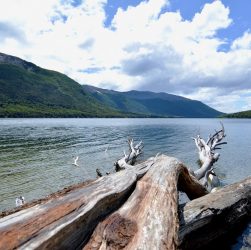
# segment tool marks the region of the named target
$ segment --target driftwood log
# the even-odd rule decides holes
[[[143,146],[142,141],[135,146],[132,138],[128,142],[130,152],[115,163],[115,173],[104,177],[98,168],[98,179],[84,186],[80,186],[59,197],[55,197],[47,201],[6,216],[0,219],[0,250],[17,249],[150,249],[195,249],[206,245],[237,225],[244,219],[250,219],[251,197],[251,177],[241,182],[223,188],[213,193],[209,193],[212,187],[212,179],[214,175],[213,166],[220,156],[216,151],[220,145],[227,144],[221,140],[225,137],[225,132],[222,124],[222,129],[215,132],[206,142],[199,136],[193,139],[198,149],[201,168],[194,171],[188,170],[178,159],[162,155],[153,157],[142,163],[134,166],[138,157],[142,152]],[[179,207],[178,200],[179,191],[185,192],[191,201]],[[207,189],[210,183],[211,188]]]
[[[134,142],[133,138],[129,138],[128,141],[129,151],[126,155],[126,153],[124,150],[124,155],[122,158],[118,160],[114,163],[115,171],[116,172],[123,170],[127,168],[131,168],[136,162],[137,158],[141,155],[143,151],[142,150],[144,146],[143,147],[143,142],[141,141],[137,144],[134,147]],[[103,174],[98,167],[96,170],[97,176],[98,178],[103,176]],[[106,172],[106,175],[109,175],[110,173],[111,172]]]
[[[151,192],[157,192],[163,198],[158,200],[161,204],[155,203],[160,208],[164,198],[171,195],[172,199],[171,203],[167,202],[169,207],[173,212],[173,218],[177,218],[177,179],[180,174],[188,193],[191,197],[198,197],[207,193],[206,189],[195,179],[191,177],[185,167],[176,159],[164,156],[150,159],[143,163],[111,175],[102,177],[83,188],[71,192],[62,197],[56,198],[44,204],[37,205],[0,219],[0,249],[11,249],[19,247],[21,249],[34,248],[45,249],[60,249],[62,248],[73,249],[77,248],[86,243],[88,237],[99,221],[105,216],[118,208],[131,194],[135,189],[137,179],[144,175],[149,168],[154,169],[149,172],[149,178],[146,182],[142,179],[142,185],[147,187],[149,198],[155,196],[156,200],[159,196]],[[177,245],[177,232],[178,228],[176,225],[173,236]],[[164,175],[167,179],[157,177]],[[146,186],[148,181],[151,188]],[[155,208],[157,213],[157,206]],[[161,195],[162,191],[164,196]],[[153,211],[152,217],[155,212]]]
[[[201,180],[201,182],[204,186],[208,186],[209,177],[210,175],[211,183],[217,183],[218,186],[220,181],[216,181],[217,177],[213,170],[213,166],[215,162],[217,162],[220,156],[220,154],[215,150],[219,150],[221,145],[227,144],[227,142],[222,142],[222,141],[226,136],[224,127],[222,123],[221,124],[222,128],[214,133],[213,135],[209,135],[209,136],[206,142],[200,135],[199,135],[193,139],[198,150],[199,158],[199,160],[201,167],[195,171],[190,171],[192,175],[193,175],[199,180]]]
[[[14,249],[18,247],[21,249],[63,249],[75,249],[84,243],[90,233],[101,218],[117,208],[126,200],[135,187],[137,179],[145,173],[153,163],[153,158],[133,168],[111,175],[102,177],[86,186],[68,193],[62,197],[58,197],[43,204],[40,204],[5,217],[0,219],[0,250]]]
[[[249,222],[251,218],[251,177],[237,183],[226,186],[214,192],[180,206],[180,213],[179,248],[184,249],[192,249],[203,248],[209,243],[234,230],[241,224]],[[218,249],[222,249],[219,245]]]
[[[129,138],[131,139],[128,139],[129,152],[127,155],[124,150],[124,157],[123,157],[115,162],[114,164],[115,168],[116,173],[117,172],[124,169],[129,168],[134,165],[137,159],[137,157],[141,155],[142,154],[143,144],[141,140],[138,144],[137,143],[134,147],[134,142],[133,138]]]
[[[232,216],[236,216],[235,206],[241,201],[234,198],[239,196],[239,192],[243,193],[246,201],[243,205],[241,216],[247,216],[250,205],[250,179],[238,184],[242,191],[237,191],[235,186],[232,187],[227,200],[221,199],[227,187],[214,193],[204,196],[208,191],[194,177],[190,175],[186,167],[176,159],[162,155],[155,158],[151,158],[145,162],[111,175],[102,177],[82,188],[74,190],[63,196],[21,211],[0,219],[0,248],[5,250],[14,248],[25,249],[78,249],[82,247],[88,249],[176,249],[178,245],[186,246],[192,241],[190,236],[194,231],[188,229],[192,223],[194,229],[199,230],[200,226],[212,221],[211,217],[203,224],[199,215],[206,214],[203,209],[214,201],[224,209],[228,210],[230,199],[232,203]],[[179,224],[177,209],[178,188],[186,192],[192,198],[203,197],[190,202],[184,207],[183,218],[181,222],[180,234],[181,244],[178,240]],[[197,201],[205,202],[203,206],[196,207]],[[219,215],[212,213],[212,217]]]
[[[125,204],[120,209],[109,216],[101,223],[97,227],[90,240],[84,249],[120,249],[124,248],[129,249],[176,249],[178,242],[178,215],[177,211],[178,199],[178,188],[177,183],[181,180],[181,185],[183,189],[189,197],[196,198],[206,194],[207,190],[196,180],[190,176],[187,170],[180,161],[174,158],[165,156],[160,156],[144,177],[138,181],[136,188]]]

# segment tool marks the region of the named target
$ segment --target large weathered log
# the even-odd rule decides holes
[[[180,214],[179,247],[182,249],[194,249],[201,248],[235,228],[238,224],[251,219],[251,177],[234,184],[227,186],[207,195],[195,200],[188,202],[185,206],[181,208]]]
[[[194,177],[190,175],[186,167],[176,159],[162,155],[135,166],[129,166],[126,170],[107,176],[102,177],[86,186],[71,191],[63,196],[55,198],[47,202],[23,210],[0,219],[0,249],[64,249],[89,248],[100,249],[175,249],[178,244],[178,232],[179,222],[177,214],[178,198],[178,189],[185,191],[191,199],[200,197],[207,194],[207,190]],[[186,247],[196,240],[190,241],[195,233],[198,244],[202,244],[197,237],[201,237],[203,244],[208,236],[212,239],[216,236],[213,231],[218,225],[217,220],[225,225],[224,215],[233,225],[250,212],[250,178],[244,182],[223,189],[214,193],[195,200],[186,204],[181,222],[180,237],[180,247]],[[213,230],[207,235],[205,230]],[[212,219],[212,213],[217,219]]]
[[[84,187],[70,192],[62,197],[58,197],[43,204],[40,204],[23,210],[0,219],[0,249],[11,249],[15,248],[24,249],[33,249],[37,248],[42,249],[74,249],[79,247],[85,243],[90,233],[101,219],[106,215],[118,208],[133,191],[138,178],[142,177],[152,165],[156,165],[152,171],[154,177],[151,185],[143,182],[142,186],[149,185],[159,191],[160,197],[164,197],[160,193],[166,188],[174,192],[170,195],[175,198],[171,203],[172,208],[176,217],[177,205],[177,194],[175,177],[177,179],[179,172],[184,172],[185,178],[181,179],[186,183],[191,182],[189,193],[191,197],[193,196],[197,197],[203,195],[207,192],[198,182],[191,179],[187,170],[175,159],[162,156],[161,161],[164,165],[160,166],[159,158],[153,158],[143,163],[109,176],[102,177]],[[164,179],[165,171],[170,172],[171,183]],[[168,171],[170,166],[174,167],[173,171]],[[157,182],[158,175],[163,177]],[[149,194],[154,195],[151,191]],[[154,216],[154,211],[151,215]]]
[[[124,202],[124,201],[132,192],[137,180],[146,172],[155,160],[152,158],[145,162],[134,167],[118,173],[100,178],[86,186],[70,192],[62,197],[58,197],[45,203],[28,208],[0,219],[0,250],[6,250],[15,248],[24,249],[33,249],[37,248],[42,249],[74,249],[78,247],[85,241],[87,237],[101,218],[115,209]]]
[[[177,184],[180,180],[183,190],[187,192],[188,196],[196,198],[206,194],[207,190],[196,180],[189,175],[187,168],[183,166],[181,162],[174,158],[161,155],[163,156],[158,157],[155,163],[141,180],[138,181],[135,190],[124,205],[120,209],[109,216],[102,222],[97,227],[88,243],[83,249],[141,249],[176,249],[178,242],[178,227],[179,225],[177,213],[178,199],[178,186]]]

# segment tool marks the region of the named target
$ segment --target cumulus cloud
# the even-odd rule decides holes
[[[251,33],[248,31],[246,31],[243,36],[236,39],[232,44],[231,49],[234,50],[242,49],[246,50],[244,49],[250,50],[251,48]]]
[[[251,34],[248,30],[240,37],[234,40],[228,52],[222,52],[219,47],[227,42],[217,36],[219,30],[228,28],[234,20],[230,19],[229,14],[231,10],[220,1],[215,1],[204,5],[200,12],[196,13],[191,20],[184,20],[180,12],[172,12],[167,10],[171,2],[164,0],[153,0],[143,1],[136,6],[130,6],[126,9],[119,8],[112,19],[110,26],[106,27],[105,22],[108,14],[105,10],[106,0],[60,0],[44,0],[39,2],[31,0],[16,0],[8,1],[0,0],[0,44],[2,52],[12,54],[33,62],[43,67],[60,71],[67,74],[82,84],[91,84],[96,86],[121,90],[136,89],[158,91],[180,94],[203,101],[210,105],[223,111],[233,111],[250,107],[250,97],[239,93],[242,91],[249,91],[251,75]],[[240,108],[240,97],[245,99]]]

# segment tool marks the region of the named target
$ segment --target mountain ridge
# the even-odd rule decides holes
[[[44,69],[32,63],[16,57],[2,53],[0,53],[0,117],[216,117],[222,114],[222,113],[209,107],[201,102],[162,92],[158,93],[147,91],[140,91],[134,90],[125,92],[103,89],[88,85],[81,85],[64,74],[51,70]]]
[[[199,101],[189,99],[184,97],[166,93],[162,92],[156,93],[157,92],[132,90],[130,91],[122,92],[111,90],[104,89],[88,85],[83,85],[84,89],[95,98],[100,101],[108,104],[115,108],[122,109],[123,111],[141,113],[145,113],[149,115],[153,115],[154,114],[159,116],[180,117],[216,117],[222,114],[221,112],[215,110],[210,107]]]

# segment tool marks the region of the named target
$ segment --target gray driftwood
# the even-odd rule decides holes
[[[134,147],[134,142],[133,138],[129,138],[131,139],[128,139],[129,152],[127,155],[124,150],[124,157],[118,160],[114,163],[115,169],[116,172],[124,169],[129,168],[133,165],[134,165],[138,156],[142,154],[143,144],[141,140],[138,144],[137,143]]]
[[[72,191],[60,197],[55,198],[44,203],[23,210],[0,219],[0,249],[81,249],[175,249],[179,247],[185,247],[198,243],[198,245],[209,241],[219,236],[226,226],[235,224],[250,213],[250,178],[244,181],[207,195],[207,190],[194,176],[190,175],[186,167],[175,158],[160,155],[135,166],[129,166],[123,171],[100,178],[84,187]],[[187,203],[183,208],[183,212],[181,216],[181,226],[179,230],[178,207],[178,189],[186,192],[189,197],[196,200]],[[223,225],[217,233],[217,221]],[[205,234],[205,228],[209,232]]]
[[[143,178],[138,181],[136,188],[125,204],[118,210],[109,216],[102,222],[97,227],[88,243],[83,249],[147,249],[151,250],[156,249],[176,249],[178,242],[178,229],[179,225],[177,209],[178,203],[178,183],[186,193],[192,198],[196,198],[206,194],[207,190],[195,179],[190,176],[186,167],[175,158],[169,157],[162,155],[156,159],[155,163],[146,174]]]
[[[120,205],[124,203],[125,199],[130,196],[135,203],[134,211],[138,209],[136,203],[144,196],[137,197],[142,192],[148,192],[149,202],[151,197],[155,197],[157,203],[153,206],[152,219],[159,209],[160,217],[163,212],[161,209],[163,201],[173,210],[174,225],[177,224],[177,179],[179,175],[184,175],[181,179],[187,187],[188,193],[191,197],[198,197],[207,193],[206,189],[192,177],[191,179],[187,170],[177,159],[161,156],[156,158],[152,158],[145,162],[111,175],[102,177],[85,187],[73,191],[61,197],[56,198],[45,203],[28,208],[16,213],[0,219],[0,248],[5,250],[14,248],[25,249],[74,249],[79,247],[85,243],[90,233],[95,227],[98,222],[106,215],[117,209]],[[145,174],[150,167],[152,169],[149,173],[147,181],[142,180],[135,191],[135,187],[137,180]],[[173,236],[177,245],[177,225]],[[142,206],[147,205],[143,202],[141,208],[144,216],[146,216],[146,210]],[[170,196],[173,201],[164,200]],[[150,220],[149,224],[159,222]]]
[[[131,193],[136,183],[137,179],[141,177],[149,168],[153,163],[155,159],[151,159],[137,166],[112,175],[102,177],[95,181],[85,187],[75,190],[61,197],[53,199],[46,203],[37,205],[33,207],[25,209],[0,219],[0,249],[5,250],[17,248],[22,249],[75,249],[84,242],[97,223],[101,218],[115,209],[118,208]]]
[[[199,180],[206,176],[207,172],[211,170],[214,163],[219,160],[220,154],[216,152],[216,150],[221,149],[220,146],[228,143],[226,142],[222,142],[222,140],[226,137],[225,130],[223,124],[221,124],[222,128],[214,133],[213,135],[209,135],[209,136],[206,142],[199,134],[196,138],[193,138],[194,141],[198,150],[199,156],[199,160],[201,164],[201,166],[199,169],[191,173]],[[205,184],[206,186],[207,184],[207,179]]]
[[[211,193],[195,200],[189,202],[182,207],[180,213],[179,247],[182,249],[191,249],[202,248],[210,242],[217,239],[236,227],[244,221],[248,222],[251,218],[251,177],[247,178],[247,179],[220,189],[213,193]]]

